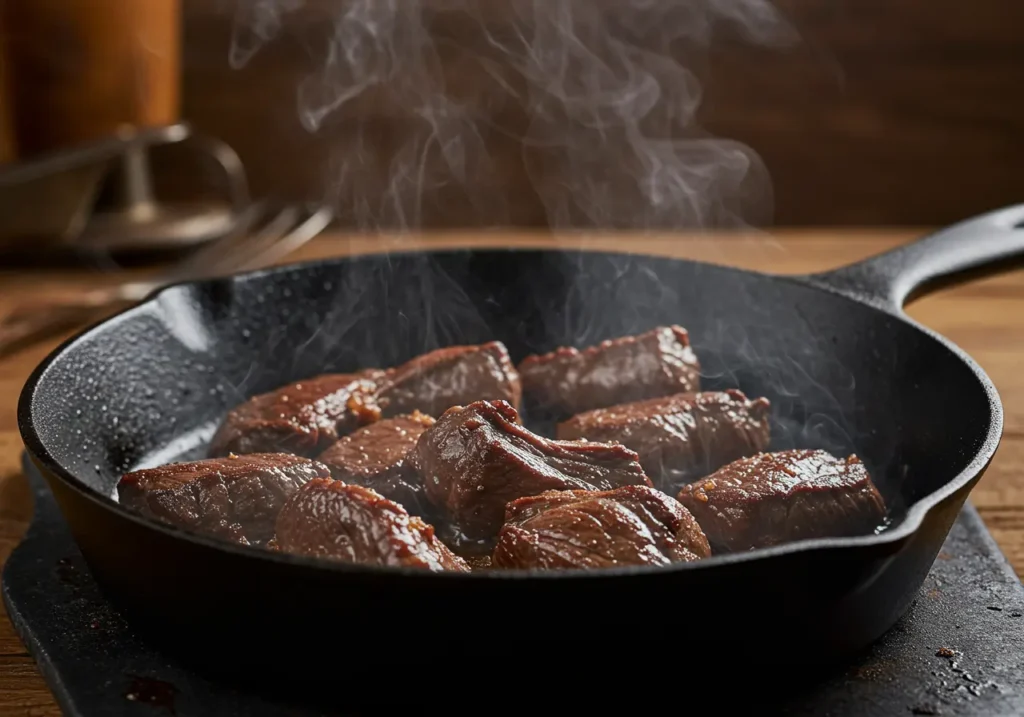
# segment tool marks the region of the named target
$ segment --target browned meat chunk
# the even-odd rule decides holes
[[[728,391],[681,394],[620,405],[579,414],[558,426],[558,439],[585,439],[602,442],[619,442],[636,452],[645,471],[660,489],[673,494],[684,484],[705,476],[731,461],[766,450],[770,440],[769,401],[763,397],[751,401],[739,390]]]
[[[286,452],[312,457],[320,453],[339,437],[361,426],[378,420],[380,415],[375,396],[384,371],[368,370],[354,374],[329,374],[293,383],[271,392],[256,396],[229,412],[211,442],[210,455],[221,456],[229,453]]]
[[[398,503],[412,514],[423,516],[428,504],[423,495],[423,484],[415,467],[410,459],[420,435],[436,422],[430,417],[415,410],[413,413],[382,420],[364,427],[338,440],[318,458],[328,466],[334,479],[371,488],[385,497]]]
[[[610,491],[555,491],[512,501],[506,508],[506,522],[500,532],[493,558],[493,567],[530,569],[597,568],[637,565],[664,565],[674,562],[693,561],[710,556],[708,541],[694,517],[674,499],[656,490],[643,486],[629,486]]]
[[[415,358],[396,368],[388,371],[388,377],[379,394],[379,402],[385,418],[418,410],[431,415],[439,415],[452,406],[463,405],[480,400],[504,400],[518,408],[521,395],[520,381],[505,346],[499,342],[491,342],[476,346],[458,346],[439,349]]]
[[[433,427],[424,432],[417,445],[416,456],[428,499],[441,511],[466,539],[477,540],[493,538],[502,525],[505,506],[511,500],[552,490],[607,490],[626,485],[651,485],[638,462],[636,453],[620,445],[550,440],[534,434],[519,424],[517,411],[505,401],[478,401],[466,407],[454,407],[445,412]]]
[[[825,537],[840,537],[872,532],[884,519],[886,510],[883,500],[862,463],[855,455],[841,460],[822,450],[789,450],[775,453],[765,453],[735,461],[707,477],[683,487],[678,498],[696,518],[716,551],[731,552],[770,546],[796,540]]]
[[[436,571],[448,570],[468,572],[470,567],[436,538],[433,527],[416,516],[411,516],[399,505],[366,487],[346,484],[340,481],[318,479],[309,482],[288,500],[278,518],[274,549],[285,552],[333,559],[345,562],[384,566],[421,568]]]
[[[263,453],[172,464],[128,473],[120,479],[117,488],[121,504],[144,515],[196,532],[245,544],[262,544],[273,537],[276,518],[287,498],[311,479],[330,476],[327,467],[317,462],[293,455]]]
[[[581,351],[574,348],[561,348],[548,354],[528,356],[518,366],[524,392],[530,405],[560,416],[566,416],[590,410],[649,398],[699,390],[699,362],[691,348],[687,331],[679,326],[657,328],[640,335],[609,340]]]

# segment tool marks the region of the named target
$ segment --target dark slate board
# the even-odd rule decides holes
[[[919,596],[905,617],[864,656],[837,676],[802,688],[800,696],[780,702],[764,694],[758,714],[886,717],[890,715],[966,715],[972,717],[1024,715],[1024,589],[972,507],[968,505],[956,523]],[[23,463],[37,500],[34,520],[25,538],[9,558],[3,573],[3,597],[12,621],[66,714],[76,717],[96,715],[125,716],[169,714],[226,717],[301,716],[320,714],[312,709],[250,694],[209,681],[144,644],[99,594],[44,482],[27,459]]]

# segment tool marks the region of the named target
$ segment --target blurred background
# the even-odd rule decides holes
[[[251,195],[330,202],[341,224],[356,227],[618,226],[939,225],[1020,200],[1024,148],[1024,72],[1019,37],[1024,5],[1010,0],[970,3],[953,0],[805,0],[701,2],[539,2],[272,0],[5,0],[0,18],[0,150],[8,194],[26,180],[13,169],[118,135],[119,128],[187,123],[189,136],[209,137],[237,153]],[[177,152],[175,136],[146,139],[146,181],[169,207],[207,200],[195,213],[216,224],[211,202],[226,196],[224,151]],[[93,206],[103,192],[82,179],[75,189],[62,188],[71,207]],[[98,154],[127,171],[123,143]],[[644,22],[616,22],[615,8],[624,6]],[[607,176],[613,171],[632,178],[625,183]]]

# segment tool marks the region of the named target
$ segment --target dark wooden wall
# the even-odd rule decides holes
[[[774,223],[779,225],[942,224],[1024,198],[1024,4],[1016,0],[790,0],[778,3],[802,36],[800,43],[788,49],[757,48],[734,41],[715,44],[700,68],[705,91],[699,123],[715,135],[743,141],[761,155],[774,185]],[[199,128],[229,141],[242,155],[257,191],[296,196],[319,196],[328,191],[343,204],[387,189],[373,172],[341,176],[340,164],[356,156],[353,137],[356,126],[363,128],[363,161],[384,162],[405,131],[407,119],[371,96],[332,117],[314,134],[300,124],[295,99],[296,86],[315,66],[310,45],[287,29],[240,70],[228,65],[234,3],[184,0],[184,114]],[[539,225],[547,218],[524,168],[522,148],[504,133],[484,131],[492,166],[477,175],[488,192],[502,198],[500,212],[469,205],[457,188],[437,185],[423,201],[422,223],[430,226]],[[486,86],[492,80],[457,53],[444,56],[454,91],[494,102]],[[476,43],[473,24],[437,29],[456,46]],[[286,22],[327,23],[321,0]],[[348,220],[360,221],[355,210]]]

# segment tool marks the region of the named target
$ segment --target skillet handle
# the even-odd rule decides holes
[[[935,288],[941,283],[958,283],[981,273],[992,273],[1006,269],[1009,262],[1024,262],[1024,204],[1003,208],[950,226],[915,242],[837,269],[803,277],[810,283],[864,300],[891,310],[900,310],[907,301]]]

